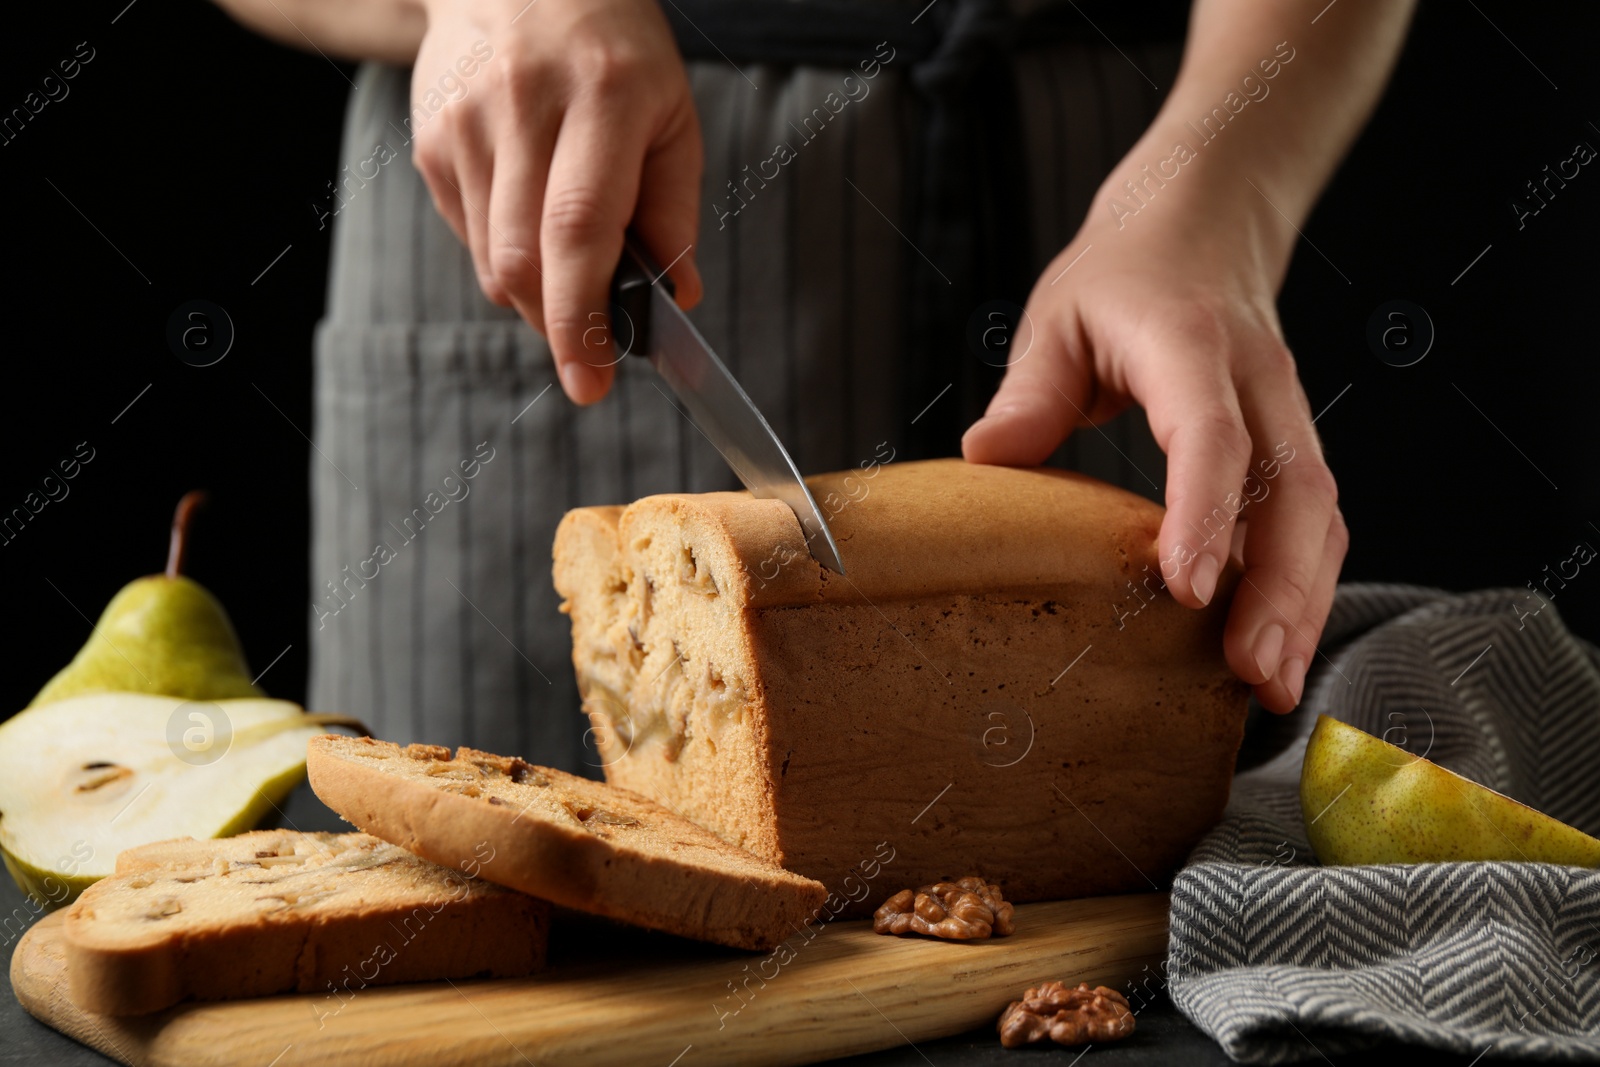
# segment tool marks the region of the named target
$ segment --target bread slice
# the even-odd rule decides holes
[[[445,978],[522,976],[544,966],[548,928],[548,903],[434,864],[369,835],[265,830],[217,840],[175,839],[119,853],[114,874],[90,886],[66,912],[64,930],[70,998],[85,1011],[117,1015],[149,1014],[186,999],[229,999],[285,992],[326,993],[330,1013],[365,986]]]
[[[308,776],[315,793],[329,806],[362,829],[445,865],[467,864],[476,875],[573,909],[679,935],[747,949],[771,949],[816,916],[827,892],[821,884],[790,873],[726,842],[656,803],[622,789],[510,758],[462,747],[453,758],[448,748],[415,744],[405,747],[372,739],[324,735],[308,743]]]
[[[1226,572],[1210,607],[1196,612],[1174,602],[1164,585],[1193,555],[1158,558],[1159,505],[1079,474],[940,461],[880,465],[807,479],[838,540],[846,574],[825,570],[810,557],[802,528],[786,504],[737,492],[652,496],[624,508],[578,508],[564,517],[554,544],[554,579],[572,623],[574,667],[610,782],[650,797],[774,863],[819,880],[849,899],[839,913],[864,916],[898,888],[979,873],[1019,902],[1146,890],[1175,869],[1224,809],[1245,719],[1248,689],[1227,668],[1221,639],[1237,570]],[[1232,518],[1221,507],[1184,550],[1191,553]],[[892,855],[892,877],[871,876]]]

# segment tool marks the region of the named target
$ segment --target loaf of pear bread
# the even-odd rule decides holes
[[[308,742],[308,778],[319,799],[360,828],[445,865],[464,865],[479,876],[572,909],[678,935],[746,949],[771,949],[818,918],[827,893],[821,884],[789,872],[734,845],[652,801],[615,786],[480,750],[414,744],[403,747],[375,739],[324,735]]]
[[[65,913],[64,936],[70,999],[85,1012],[129,1016],[157,1011],[187,999],[230,999],[293,991],[326,994],[330,1013],[368,986],[447,978],[524,976],[544,966],[550,910],[546,902],[429,862],[387,842],[364,834],[261,830],[223,839],[177,839],[126,850],[118,855],[114,874],[89,887]]]
[[[811,559],[800,524],[785,503],[738,493],[652,496],[625,507],[582,507],[563,518],[554,544],[554,580],[572,624],[574,667],[609,781],[658,801],[746,849],[829,886],[829,914],[862,916],[899,888],[977,873],[1019,902],[1153,889],[1171,873],[1224,809],[1247,710],[1247,690],[1224,663],[1221,632],[1237,572],[1230,569],[1208,609],[1187,610],[1165,592],[1156,541],[1164,510],[1142,498],[1083,476],[1056,470],[1000,468],[944,460],[869,467],[807,480],[839,543],[845,574],[832,573]],[[871,879],[886,855],[893,875]]]

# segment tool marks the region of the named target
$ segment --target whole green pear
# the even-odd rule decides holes
[[[1307,744],[1301,779],[1301,803],[1310,842],[1323,865],[1345,865],[1471,861],[1523,861],[1600,868],[1600,840],[1506,796],[1352,726],[1320,715]]]
[[[264,693],[254,685],[238,638],[221,604],[201,585],[180,573],[186,546],[189,518],[204,496],[190,492],[179,503],[175,516],[167,572],[130,581],[107,605],[85,646],[34,696],[29,708],[92,692],[137,692],[202,700],[260,697]]]

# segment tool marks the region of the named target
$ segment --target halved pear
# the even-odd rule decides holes
[[[1326,865],[1347,865],[1465,861],[1525,861],[1600,868],[1600,840],[1506,796],[1352,726],[1321,715],[1308,741],[1301,777],[1301,800],[1308,836],[1320,862]]]
[[[113,870],[117,854],[125,848],[177,837],[218,838],[249,829],[277,807],[304,776],[307,740],[322,733],[333,716],[308,716],[292,702],[264,699],[203,702],[137,693],[93,693],[30,708],[0,724],[0,853],[17,884],[46,906],[60,906]]]

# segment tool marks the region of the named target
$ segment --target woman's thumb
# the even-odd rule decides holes
[[[1058,341],[1052,344],[1049,332],[1032,330],[1032,316],[1025,312],[1016,341],[1017,357],[1010,365],[984,416],[969,427],[962,439],[962,453],[968,462],[1015,466],[1031,466],[1043,463],[1079,423],[1088,421],[1084,411],[1091,389],[1087,371],[1067,354]]]

